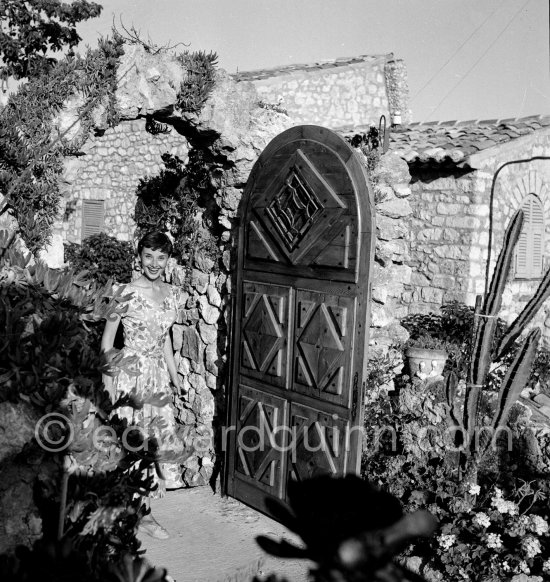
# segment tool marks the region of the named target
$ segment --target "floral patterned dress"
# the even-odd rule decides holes
[[[160,473],[154,475],[158,488],[152,496],[162,497],[166,490],[185,486],[181,477],[183,460],[187,457],[185,443],[178,434],[172,401],[173,395],[170,378],[164,355],[164,343],[171,327],[176,321],[183,306],[181,300],[181,289],[171,285],[171,292],[161,305],[145,296],[139,288],[129,284],[124,288],[124,293],[131,296],[126,304],[128,309],[122,316],[124,339],[123,356],[137,356],[137,368],[130,374],[121,368],[112,383],[116,399],[127,394],[144,405],[138,408],[122,406],[115,409],[114,414],[127,419],[129,423],[142,427],[145,435],[157,437]],[[163,457],[169,458],[170,462],[162,462]]]

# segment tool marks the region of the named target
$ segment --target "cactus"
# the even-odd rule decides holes
[[[446,396],[449,413],[449,421],[463,436],[461,444],[463,453],[461,465],[465,482],[470,480],[488,449],[492,438],[484,431],[478,440],[479,428],[487,428],[479,426],[479,407],[481,394],[487,383],[487,378],[492,364],[506,356],[550,294],[550,269],[545,275],[535,294],[499,341],[495,341],[498,319],[498,314],[502,304],[502,295],[510,272],[515,246],[519,238],[523,222],[523,212],[519,209],[514,215],[506,231],[502,249],[497,261],[489,289],[485,296],[478,296],[475,309],[472,347],[468,371],[462,422],[460,422],[456,407],[455,399],[457,380],[453,373],[446,378]],[[490,435],[495,435],[505,426],[512,406],[516,401],[527,382],[541,334],[539,329],[532,330],[521,344],[501,384],[497,405],[489,430]]]

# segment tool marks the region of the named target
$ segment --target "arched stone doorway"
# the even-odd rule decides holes
[[[235,279],[231,341],[229,426],[227,430],[226,493],[268,513],[265,498],[285,500],[288,479],[303,479],[321,473],[341,474],[358,471],[361,454],[362,403],[366,370],[369,323],[370,281],[374,247],[374,202],[366,170],[358,155],[340,135],[319,126],[304,125],[289,129],[272,140],[253,167],[240,206],[237,270]]]

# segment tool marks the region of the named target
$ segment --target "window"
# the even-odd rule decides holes
[[[82,210],[82,222],[81,241],[90,236],[103,232],[104,228],[104,200],[84,200]]]
[[[525,199],[521,207],[524,213],[524,220],[522,230],[516,247],[515,262],[515,277],[521,279],[542,278],[543,270],[544,238],[544,222],[543,207],[539,198],[533,194],[529,194]]]

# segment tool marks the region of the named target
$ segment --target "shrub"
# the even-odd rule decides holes
[[[47,414],[66,421],[52,429],[51,423],[39,423],[30,433],[34,435],[16,458],[4,460],[2,470],[18,471],[30,478],[26,467],[41,467],[39,479],[27,481],[36,491],[46,536],[55,536],[60,518],[66,534],[85,555],[92,569],[118,558],[125,553],[138,554],[139,542],[135,535],[137,524],[146,511],[141,498],[151,492],[152,482],[143,471],[153,468],[155,447],[140,448],[121,439],[128,422],[115,414],[118,406],[133,406],[127,397],[112,402],[102,383],[102,373],[112,373],[110,366],[100,355],[99,342],[94,342],[91,328],[116,312],[124,313],[126,299],[109,285],[101,288],[73,271],[55,271],[38,262],[33,266],[9,248],[0,260],[0,342],[3,356],[0,361],[0,402],[7,401],[29,407],[33,418],[40,418]],[[110,429],[102,439],[101,446],[96,446],[94,429],[106,425]],[[118,354],[113,361],[122,369],[128,370],[132,362]],[[68,479],[67,512],[62,514],[63,484]],[[45,449],[44,443],[53,445]]]
[[[110,279],[120,283],[126,283],[131,281],[134,261],[134,255],[132,244],[126,241],[120,241],[103,233],[87,237],[80,246],[70,242],[65,248],[65,261],[69,262],[73,269],[77,271],[89,271],[90,275],[98,284],[103,285]]]
[[[497,487],[472,487],[471,491],[479,493],[473,507],[451,502],[446,508],[439,503],[437,514],[441,525],[440,534],[432,539],[415,543],[409,552],[422,558],[425,567],[440,572],[447,579],[482,580],[486,582],[501,582],[521,574],[533,576],[541,576],[540,580],[546,579],[550,573],[550,543],[548,519],[549,515],[548,507],[538,489],[528,482],[524,482],[507,496]]]
[[[481,580],[489,582],[507,581],[520,572],[546,577],[550,552],[550,538],[547,531],[550,512],[547,503],[549,485],[545,475],[534,474],[523,448],[521,434],[514,431],[511,450],[499,443],[490,457],[480,467],[477,477],[478,485],[464,486],[451,450],[446,445],[453,445],[446,433],[446,408],[440,388],[436,386],[426,387],[420,382],[409,383],[406,377],[402,377],[398,393],[369,403],[365,408],[365,443],[362,464],[362,476],[402,500],[406,513],[426,509],[438,518],[441,526],[438,536],[430,540],[418,540],[409,547],[405,554],[421,565],[420,571],[432,580]],[[481,414],[492,417],[496,403],[485,400]],[[465,488],[470,497],[461,494]]]

